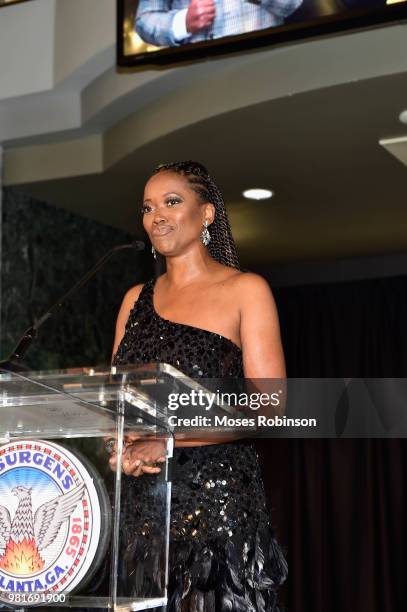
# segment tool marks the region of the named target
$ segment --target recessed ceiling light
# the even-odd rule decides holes
[[[401,112],[399,116],[399,120],[403,123],[407,124],[407,110],[405,110]]]
[[[244,197],[250,199],[258,200],[267,199],[271,198],[274,194],[271,190],[256,188],[252,188],[254,189],[249,189],[244,191],[243,194]]]

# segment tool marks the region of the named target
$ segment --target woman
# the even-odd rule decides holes
[[[118,316],[112,362],[117,365],[157,361],[168,362],[192,378],[285,378],[285,367],[276,308],[269,286],[260,276],[240,271],[236,250],[222,196],[205,168],[196,162],[179,162],[159,166],[146,184],[142,209],[144,227],[151,241],[154,255],[157,251],[166,258],[166,274],[131,289],[125,296]],[[225,611],[277,611],[277,588],[287,577],[287,564],[271,529],[256,451],[247,441],[225,436],[221,439],[176,439],[174,457],[176,470],[173,479],[171,506],[168,610],[172,612]],[[133,557],[151,554],[158,535],[154,529],[159,510],[146,502],[149,483],[160,470],[159,463],[165,460],[163,447],[159,440],[133,440],[126,446],[122,469],[128,476],[124,499],[130,523],[123,526],[124,538]],[[110,462],[113,468],[117,459],[113,455]]]

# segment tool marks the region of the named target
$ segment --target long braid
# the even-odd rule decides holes
[[[213,222],[209,227],[211,238],[208,248],[210,255],[220,263],[240,270],[240,266],[237,254],[236,246],[233,238],[229,221],[223,197],[219,189],[209,174],[206,168],[200,163],[192,161],[184,161],[182,162],[172,162],[160,165],[154,170],[153,174],[163,171],[171,171],[186,177],[194,190],[199,196],[202,202],[210,202],[214,204],[215,208],[215,218]]]

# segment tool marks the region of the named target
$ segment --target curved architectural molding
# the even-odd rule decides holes
[[[115,33],[114,3],[110,0],[88,0],[85,4],[79,0],[38,0],[9,8],[10,23],[22,11],[34,11],[37,21],[43,16],[46,33],[40,52],[45,60],[40,66],[43,74],[36,74],[37,88],[36,92],[28,77],[26,91],[6,79],[0,93],[0,142],[5,146],[5,184],[19,184],[69,176],[76,176],[103,171],[146,144],[197,122],[268,101],[343,84],[407,71],[407,25],[399,25],[317,39],[220,58],[216,58],[165,70],[138,70],[132,73],[120,74],[115,71],[114,37]],[[2,28],[0,24],[0,57],[4,57]],[[42,165],[40,160],[52,160],[52,164]],[[14,92],[14,99],[6,99],[8,93]],[[75,45],[70,44],[75,29]],[[90,141],[93,152],[89,156]]]

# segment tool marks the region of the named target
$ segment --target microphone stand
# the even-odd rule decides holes
[[[22,362],[33,341],[37,336],[39,328],[52,316],[57,312],[72,295],[88,282],[101,267],[117,252],[126,249],[135,249],[139,252],[145,248],[145,244],[141,241],[134,241],[133,243],[120,245],[115,246],[104,255],[74,286],[49,308],[47,312],[35,323],[26,330],[13,351],[6,360],[0,361],[0,369],[14,372],[29,370]]]

